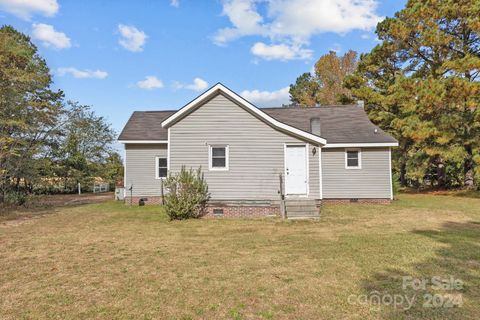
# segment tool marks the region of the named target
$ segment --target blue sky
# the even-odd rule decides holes
[[[211,85],[221,82],[259,106],[273,106],[288,102],[288,87],[302,72],[310,71],[317,58],[331,50],[336,50],[340,55],[350,49],[366,53],[377,44],[373,28],[384,16],[391,16],[405,5],[405,1],[345,0],[232,0],[220,1],[154,0],[120,1],[0,0],[0,24],[8,24],[31,36],[54,75],[55,87],[64,90],[67,99],[91,105],[98,115],[105,116],[118,133],[134,110],[155,110],[178,109]]]

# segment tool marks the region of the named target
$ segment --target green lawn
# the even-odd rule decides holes
[[[17,224],[0,225],[0,319],[40,318],[79,319],[159,319],[401,319],[478,319],[480,312],[480,199],[449,196],[405,195],[391,205],[341,205],[324,207],[320,221],[282,221],[278,219],[250,220],[243,219],[198,220],[169,222],[159,207],[128,207],[113,202],[55,209],[53,213]],[[462,290],[433,290],[430,285],[424,290],[402,289],[402,275],[415,278],[452,277],[464,281]],[[372,292],[382,297],[389,295],[416,296],[412,307],[405,311],[402,306],[383,305],[359,302],[356,297],[372,297]],[[448,294],[463,298],[463,306],[423,308],[424,294],[438,294],[447,303]]]

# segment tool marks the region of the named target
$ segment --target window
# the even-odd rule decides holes
[[[226,146],[209,146],[209,169],[212,170],[228,170],[228,145]]]
[[[156,157],[156,178],[159,179],[167,177],[168,169],[168,163],[167,158],[160,157]]]
[[[345,152],[345,165],[346,169],[360,169],[361,167],[361,154],[360,149],[346,149]]]

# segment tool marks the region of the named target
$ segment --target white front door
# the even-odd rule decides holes
[[[306,158],[307,154],[306,145],[287,145],[285,152],[285,191],[287,195],[307,195],[307,163]]]

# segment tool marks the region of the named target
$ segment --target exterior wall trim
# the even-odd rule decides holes
[[[322,164],[322,148],[320,147],[318,147],[319,163],[319,193],[320,199],[323,199],[323,181]]]
[[[345,204],[353,204],[351,205],[360,204],[389,204],[393,201],[392,200],[388,198],[327,198],[322,200],[322,204],[328,205]]]
[[[306,154],[305,152],[306,170],[306,183],[307,197],[311,196],[310,195],[310,146],[307,142],[307,144],[305,144],[305,148]]]
[[[127,176],[127,153],[126,146],[124,146],[124,157],[123,161],[124,171],[123,169],[124,177],[124,188],[123,193],[124,199],[125,199],[127,192],[127,180],[126,182]]]
[[[391,148],[389,148],[389,166],[390,184],[390,199],[393,200],[393,188],[392,171]]]
[[[277,120],[268,115],[243,98],[220,83],[218,83],[212,87],[186,105],[161,123],[162,127],[168,127],[179,121],[184,116],[192,111],[205,100],[216,92],[220,92],[224,94],[234,101],[247,109],[261,119],[274,127],[311,141],[325,145],[327,141],[320,137],[296,128],[288,125]]]
[[[398,146],[398,142],[394,142],[396,143],[333,143],[325,145],[323,148],[348,148],[373,147],[396,147]]]
[[[167,174],[171,173],[170,172],[170,153],[171,147],[170,132],[170,128],[168,128],[167,131],[168,136],[167,147]]]
[[[118,140],[119,143],[124,144],[168,144],[169,140]]]

